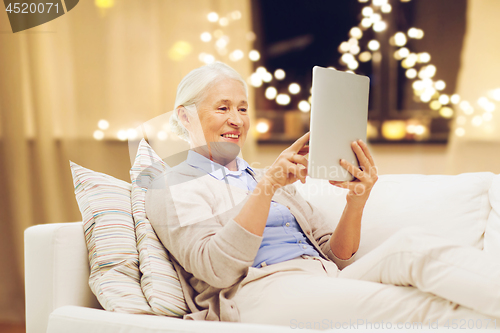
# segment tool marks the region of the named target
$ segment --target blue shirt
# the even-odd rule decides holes
[[[272,201],[265,229],[263,235],[263,239],[253,264],[253,267],[261,267],[296,258],[302,255],[320,256],[305,236],[295,218],[287,207],[276,202]],[[231,171],[225,167],[212,161],[204,156],[192,150],[188,151],[187,163],[196,168],[204,171],[213,177],[248,191],[253,191],[257,183],[252,174],[253,170],[250,167],[247,162],[236,156],[237,167],[237,171]]]

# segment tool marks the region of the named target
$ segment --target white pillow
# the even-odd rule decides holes
[[[74,182],[75,194],[82,215],[85,238],[89,254],[90,268],[89,286],[104,309],[111,311],[141,314],[153,314],[141,289],[140,283],[139,260],[135,237],[131,203],[131,185],[108,175],[90,170],[70,162]]]
[[[379,245],[399,230],[406,227],[419,226],[437,234],[463,244],[483,249],[483,238],[490,209],[488,197],[488,190],[495,174],[485,172],[463,174],[454,176],[438,175],[382,175],[373,189],[364,210],[362,221],[361,242],[356,258],[358,259]],[[337,188],[331,185],[326,181],[308,178],[305,185],[296,182],[297,189],[304,197],[321,210],[329,221],[336,225],[340,218],[346,202],[345,197],[347,190]]]
[[[493,180],[492,184],[489,190],[489,198],[492,209],[490,213],[486,227],[484,238],[484,250],[491,253],[498,258],[500,257],[500,175],[496,175]]]
[[[143,139],[140,143],[134,164],[130,171],[132,183],[132,205],[140,264],[140,269],[142,273],[141,282],[142,289],[151,307],[156,314],[180,317],[189,312],[184,297],[178,276],[169,257],[168,253],[158,238],[146,216],[145,201],[146,194],[152,182],[156,177],[161,175],[167,170],[167,166]]]

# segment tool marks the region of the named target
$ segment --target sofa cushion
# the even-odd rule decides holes
[[[156,314],[172,316],[182,316],[188,312],[183,293],[177,274],[169,258],[169,254],[157,237],[146,215],[145,198],[152,181],[166,171],[167,166],[143,139],[140,143],[134,164],[130,171],[132,182],[132,205],[139,256],[140,268],[142,273],[141,286],[151,307]]]
[[[140,286],[139,257],[137,252],[131,203],[131,185],[108,175],[90,170],[70,162],[74,182],[75,194],[82,216],[83,226],[90,264],[89,286],[104,309],[111,311],[141,314],[149,314],[153,313],[145,298]]]
[[[488,198],[488,192],[494,173],[482,172],[484,173],[471,173],[452,176],[442,175],[382,175],[374,187],[364,210],[362,221],[361,242],[356,257],[359,258],[379,245],[399,230],[406,227],[417,226],[424,228],[434,233],[463,244],[483,249],[483,237],[486,227],[488,216],[491,209]],[[348,191],[332,186],[326,181],[308,178],[305,185],[296,183],[297,187],[303,196],[322,211],[327,219],[336,225],[339,220],[346,203],[345,197]]]
[[[489,190],[489,198],[492,209],[490,213],[486,227],[484,239],[484,250],[491,253],[498,258],[500,257],[500,175],[496,175],[493,180],[492,184]]]

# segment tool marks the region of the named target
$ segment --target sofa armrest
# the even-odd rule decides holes
[[[26,329],[28,333],[46,332],[49,315],[54,309],[66,305],[74,305],[101,308],[88,285],[89,272],[88,255],[84,237],[82,222],[73,223],[63,223],[38,225],[25,229],[25,283],[26,305]]]

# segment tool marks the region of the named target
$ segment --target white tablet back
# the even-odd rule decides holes
[[[343,181],[349,181],[353,179],[352,175],[339,165],[341,157],[357,166],[358,164],[356,157],[351,147],[351,142],[361,139],[366,143],[369,89],[369,77],[315,66],[313,70],[313,77],[309,153],[308,175],[313,178]]]

